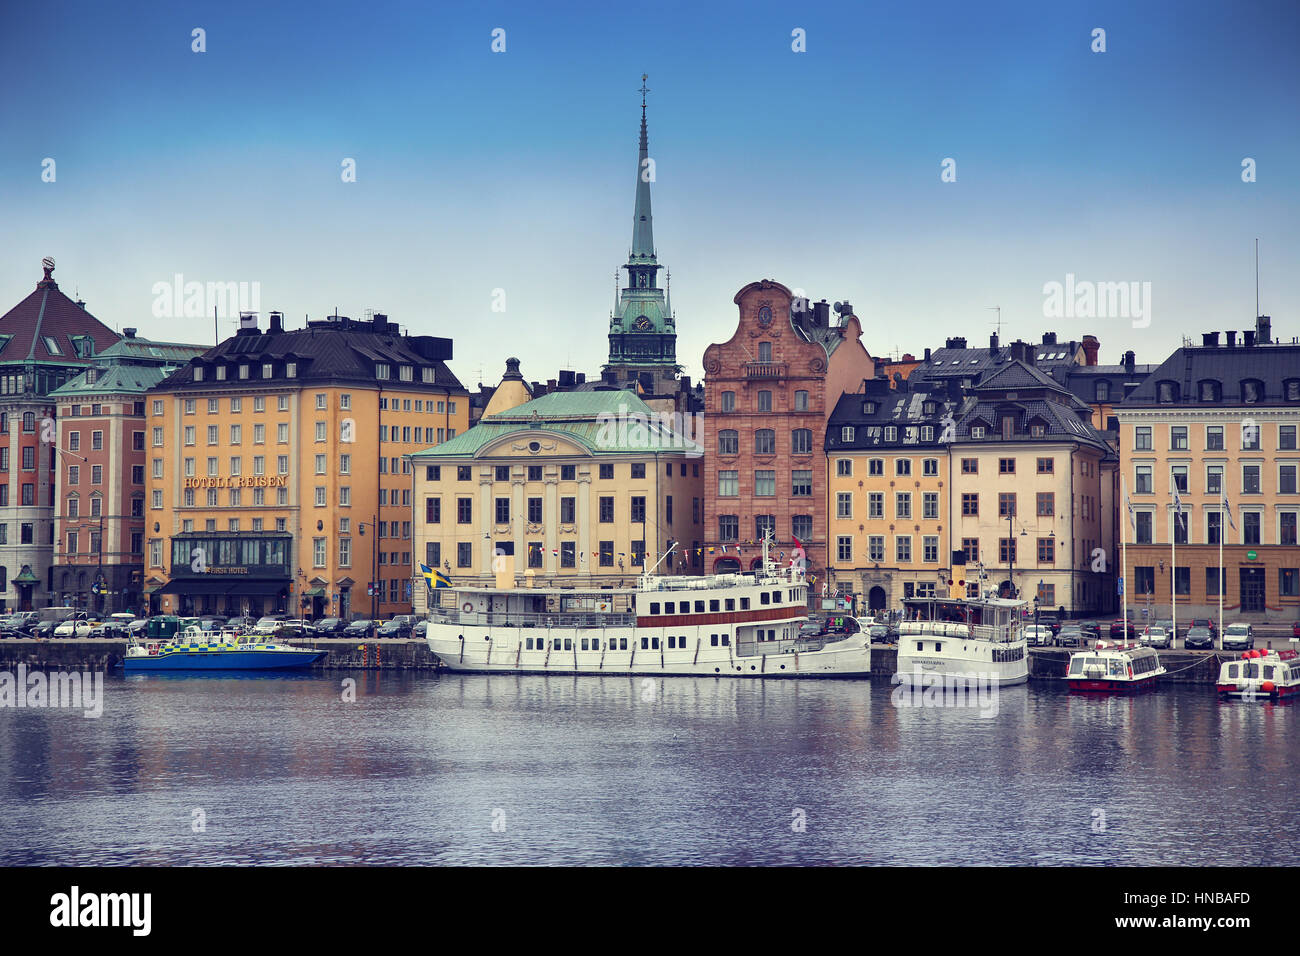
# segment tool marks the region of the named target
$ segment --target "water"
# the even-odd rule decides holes
[[[342,701],[342,674],[275,677],[108,677],[103,717],[85,720],[78,711],[0,709],[0,864],[1138,864],[1239,865],[1291,863],[1300,849],[1292,778],[1300,756],[1300,706],[1218,701],[1209,687],[1167,687],[1136,697],[1077,697],[1047,685],[1002,690],[996,716],[982,719],[974,709],[896,708],[887,682],[747,681],[382,674],[357,672],[355,704]]]

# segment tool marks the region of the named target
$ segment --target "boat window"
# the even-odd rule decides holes
[[[670,635],[667,639],[667,645],[668,649],[675,649],[676,645],[676,640],[675,636]]]
[[[589,638],[581,638],[581,645],[580,649],[585,651],[589,649]]]
[[[746,610],[750,609],[750,599],[747,597],[741,597],[740,600],[740,604],[741,610]]]
[[[770,603],[770,597],[768,592],[760,592],[760,604],[766,605]]]
[[[709,601],[709,610],[712,612],[716,612],[720,610],[719,602],[716,598]]]
[[[781,603],[781,592],[778,590],[773,590],[771,594],[772,603],[778,604]]]
[[[1238,676],[1238,665],[1234,664],[1230,664],[1228,668],[1227,672],[1229,679],[1236,679]]]
[[[1270,665],[1263,667],[1263,674],[1264,678],[1269,680],[1273,679],[1274,675],[1274,667]]]
[[[725,600],[725,609],[728,611],[735,611],[735,599],[729,598]]]
[[[673,614],[675,610],[675,602],[665,602],[665,614]]]
[[[553,650],[561,650],[561,638],[554,638]]]
[[[1253,662],[1243,665],[1243,678],[1250,679],[1258,678],[1259,674],[1259,666]]]
[[[917,652],[923,652],[924,643],[918,640],[916,648]]]
[[[716,647],[719,645],[719,639],[717,634],[711,634],[711,646]]]
[[[600,650],[600,638],[593,638],[591,641],[591,650]]]
[[[649,637],[641,637],[641,649],[649,649]]]
[[[651,637],[651,649],[659,649],[659,637]]]
[[[705,609],[705,605],[704,601],[694,601],[694,609],[696,613],[703,613]]]
[[[659,614],[660,610],[660,606],[659,602],[650,602],[650,614],[655,615]]]
[[[621,638],[619,641],[619,650],[628,650],[628,638]]]
[[[572,650],[572,639],[566,638],[564,640],[564,650]]]
[[[533,638],[529,637],[530,638],[526,638],[525,649],[533,650]]]
[[[722,646],[729,646],[729,635],[725,634],[721,634],[721,640]]]

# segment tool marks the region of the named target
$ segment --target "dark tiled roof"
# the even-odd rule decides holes
[[[71,365],[84,364],[94,361],[94,357],[78,358],[71,336],[90,336],[94,343],[96,353],[106,350],[119,340],[119,335],[61,292],[53,278],[45,278],[38,283],[36,289],[0,318],[0,336],[8,336],[0,350],[0,362],[35,361]],[[44,337],[52,337],[59,350],[58,354],[51,352]]]
[[[1286,396],[1286,383],[1300,380],[1300,343],[1250,346],[1210,346],[1180,348],[1150,374],[1142,384],[1121,405],[1125,408],[1162,405],[1158,397],[1159,382],[1171,381],[1178,384],[1177,406],[1247,406],[1276,404],[1294,406],[1300,403]],[[1221,398],[1212,402],[1200,402],[1200,381],[1213,381],[1221,384]],[[1243,381],[1263,382],[1263,393],[1256,402],[1243,402]]]
[[[1062,393],[1067,390],[1052,377],[1036,368],[1019,361],[1013,361],[991,371],[974,386],[977,391],[1005,389],[1031,389],[1046,388],[1054,392]]]
[[[938,378],[969,377],[976,382],[987,372],[1008,360],[1010,353],[1009,346],[996,349],[986,348],[945,348],[932,351],[930,359],[921,363],[910,375],[909,379],[933,380]]]
[[[190,387],[194,382],[194,367],[225,365],[229,368],[225,385],[261,382],[262,364],[273,363],[276,382],[319,383],[329,382],[375,384],[375,362],[389,363],[391,378],[382,381],[385,387],[455,389],[464,388],[442,359],[451,355],[450,339],[401,335],[393,325],[377,328],[373,322],[351,319],[340,322],[311,322],[305,329],[238,334],[207,350],[158,386],[165,391]],[[298,363],[297,377],[286,381],[282,364],[287,360]],[[400,381],[398,369],[402,364],[414,367],[412,381]],[[250,379],[239,380],[236,368],[245,362],[250,365]],[[422,368],[434,369],[434,382],[424,382]],[[215,379],[209,372],[201,384],[205,385]]]

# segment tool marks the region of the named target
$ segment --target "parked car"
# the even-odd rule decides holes
[[[376,626],[376,622],[362,618],[354,621],[346,627],[341,636],[351,639],[354,638],[365,638],[371,635]]]
[[[1109,629],[1109,636],[1114,639],[1134,638],[1137,633],[1137,627],[1132,618],[1128,620],[1127,635],[1125,632],[1125,624],[1123,619],[1116,620],[1111,623]]]
[[[1252,625],[1243,623],[1234,623],[1226,627],[1222,638],[1221,645],[1224,650],[1235,649],[1254,649],[1254,634]]]
[[[99,622],[92,622],[83,615],[78,615],[77,617],[57,623],[53,632],[54,637],[88,638],[92,635],[92,631],[99,626]]]
[[[421,620],[416,623],[412,630],[412,637],[420,639],[425,639],[427,632],[427,628],[428,622]]]
[[[1297,621],[1292,624],[1293,637],[1300,638],[1300,621]]]
[[[890,630],[887,626],[879,624],[869,626],[868,633],[870,643],[891,643],[893,639],[891,635]]]
[[[1147,646],[1166,649],[1171,646],[1172,638],[1171,632],[1163,626],[1153,625],[1144,629],[1139,639],[1142,644]]]
[[[1192,628],[1204,628],[1208,630],[1213,638],[1218,638],[1218,629],[1217,624],[1213,619],[1207,618],[1193,618],[1188,627],[1189,633]]]
[[[1050,629],[1053,635],[1059,632],[1062,625],[1058,613],[1051,611],[1040,611],[1037,616],[1037,625],[1046,627]]]
[[[243,630],[250,630],[257,624],[257,620],[248,616],[237,616],[229,618],[226,622],[227,626]]]
[[[379,638],[402,639],[410,637],[412,625],[400,618],[395,618],[380,624],[375,636]]]
[[[1213,649],[1215,638],[1213,633],[1209,628],[1202,626],[1192,626],[1188,631],[1184,640],[1184,649]]]
[[[314,627],[309,623],[299,619],[290,619],[282,622],[275,632],[276,637],[282,639],[299,639],[312,637],[315,633]]]
[[[1184,635],[1188,626],[1182,623],[1176,631],[1173,621],[1169,619],[1162,619],[1155,622],[1155,626],[1163,628],[1170,633],[1171,637],[1175,639]]]
[[[1068,624],[1062,626],[1060,630],[1055,637],[1055,642],[1057,646],[1064,647],[1078,647],[1082,646],[1085,636],[1083,629],[1076,624]]]
[[[29,633],[31,637],[41,639],[48,639],[54,636],[54,632],[59,622],[52,620],[46,620],[31,626]]]
[[[274,634],[288,617],[282,614],[264,616],[259,619],[253,627],[252,632],[256,634]]]
[[[1086,639],[1094,641],[1100,639],[1103,625],[1095,621],[1083,621],[1077,623]]]
[[[1024,629],[1024,636],[1028,646],[1048,646],[1052,643],[1053,635],[1050,628],[1041,624],[1037,625],[1029,624]]]
[[[323,618],[315,622],[314,628],[317,636],[322,637],[329,637],[341,635],[348,625],[343,619],[335,617]]]

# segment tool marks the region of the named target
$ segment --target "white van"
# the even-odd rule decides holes
[[[1254,639],[1253,626],[1245,623],[1235,623],[1227,626],[1224,631],[1221,643],[1222,649],[1254,649]]]

